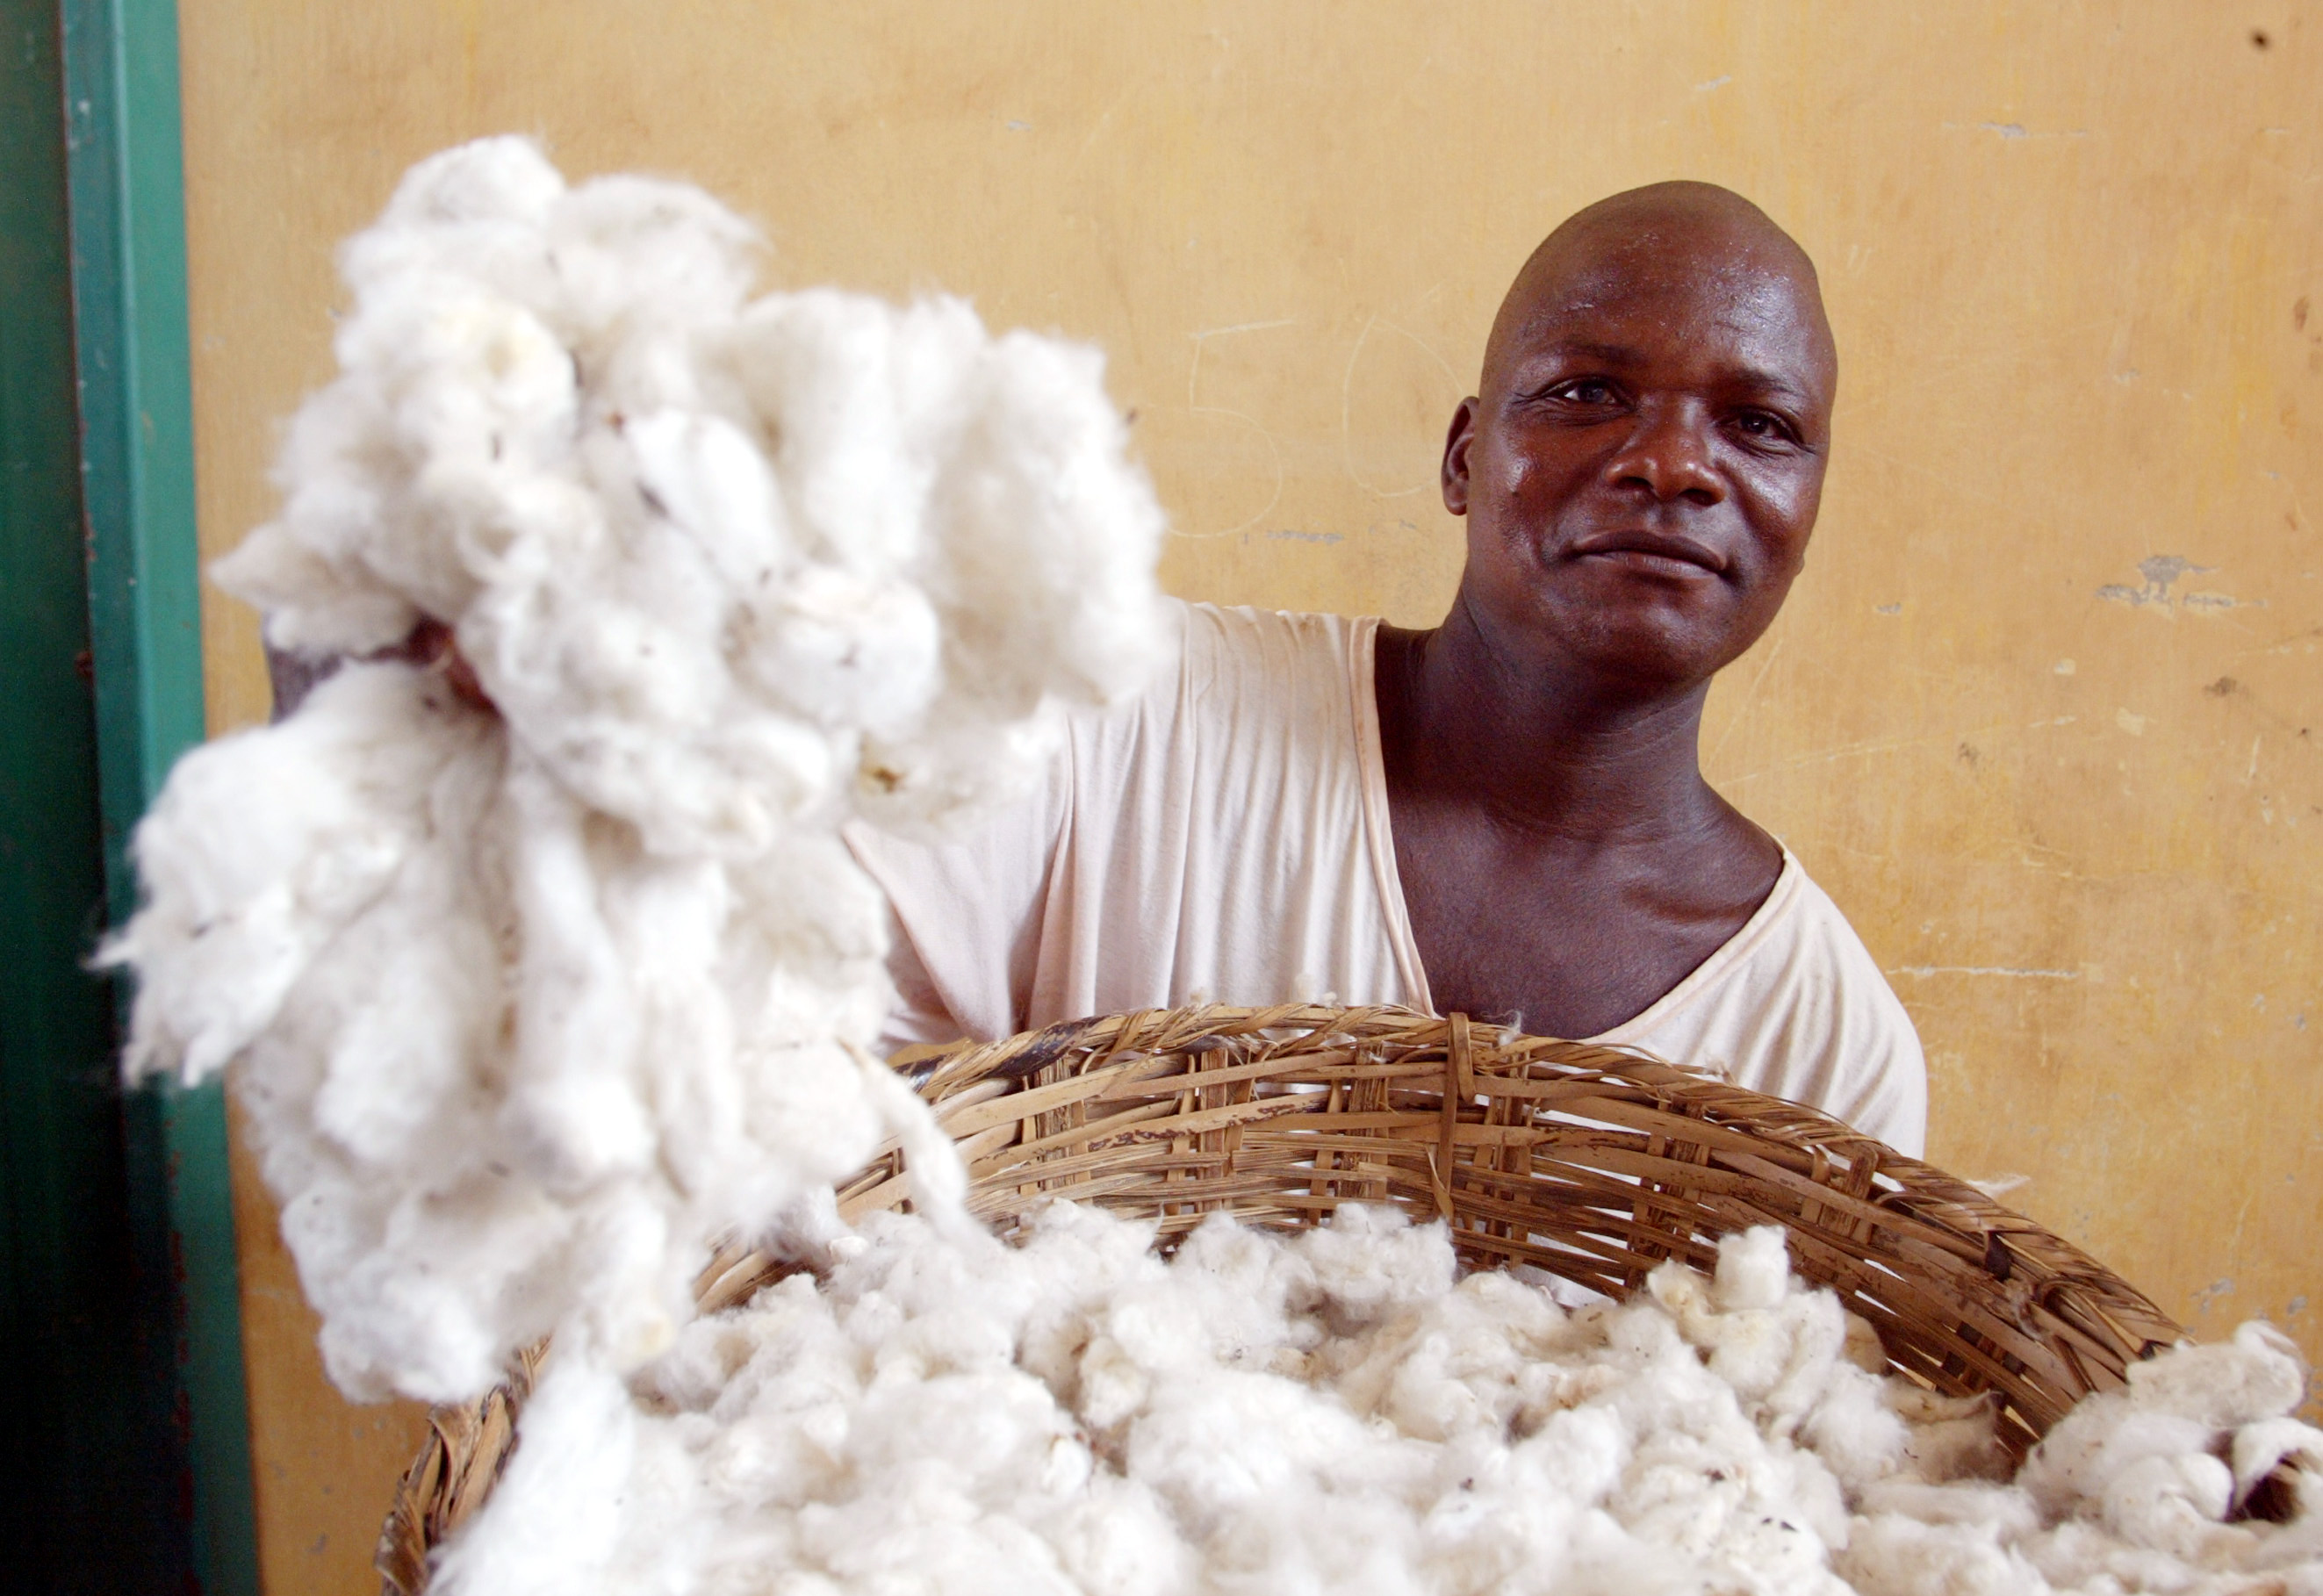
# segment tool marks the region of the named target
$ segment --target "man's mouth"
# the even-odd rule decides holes
[[[1706,544],[1685,536],[1633,529],[1593,534],[1570,546],[1573,557],[1614,561],[1645,572],[1690,577],[1704,573],[1722,576],[1731,564],[1725,555]]]

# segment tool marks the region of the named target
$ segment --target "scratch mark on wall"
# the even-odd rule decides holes
[[[1739,785],[1768,775],[1778,774],[1804,766],[1826,765],[1851,758],[1868,757],[1938,743],[1956,743],[1962,738],[1960,732],[1945,731],[1891,739],[1873,740],[1799,756],[1732,777],[1725,785]],[[2014,731],[2030,731],[2074,724],[2080,718],[2069,715],[2014,726],[2003,723],[1971,729],[1965,734],[1970,738],[1988,738]]]
[[[1099,138],[1110,129],[1116,113],[1132,91],[1125,89],[1115,96],[1091,125],[1076,152],[1070,170],[1078,171]]]
[[[1881,413],[1899,404],[1924,414],[1932,395],[1970,386],[1982,386],[2020,369],[2034,345],[2022,343],[2005,347],[1977,340],[1935,354],[1924,364],[1915,365],[1909,382],[1892,381],[1871,390],[1854,401],[1851,414]],[[2051,360],[2080,359],[2089,348],[2088,334],[2098,333],[2126,335],[2124,317],[2117,311],[2106,316],[2028,327],[2025,332]],[[1951,478],[1892,456],[1874,455],[1894,464],[1915,470],[1953,487],[1962,486]],[[1851,434],[1846,447],[1850,456],[1870,454]]]
[[[1778,632],[1731,713],[1722,729],[1717,741],[1710,751],[1708,762],[1714,765],[1737,728],[1746,718],[1757,701],[1758,693],[1782,650],[1786,635]]]
[[[1343,535],[1336,532],[1316,532],[1292,528],[1282,528],[1267,531],[1263,536],[1272,540],[1291,540],[1314,544],[1335,545],[1344,541]]]
[[[1217,417],[1238,422],[1256,432],[1268,447],[1273,479],[1272,489],[1267,502],[1244,521],[1223,530],[1203,533],[1188,533],[1171,528],[1170,537],[1189,539],[1227,538],[1246,532],[1268,517],[1281,499],[1287,476],[1280,445],[1270,429],[1247,413],[1226,408],[1202,405],[1198,400],[1199,376],[1208,339],[1295,326],[1295,318],[1279,318],[1235,324],[1196,331],[1189,335],[1195,346],[1188,377],[1187,408],[1191,415]]]
[[[1945,977],[1992,977],[2077,981],[2083,978],[2082,971],[2033,968],[1958,966],[1904,966],[1890,968],[1884,972],[1891,976],[1902,975],[1921,978]]]
[[[2231,656],[2231,659],[2239,660],[2255,656],[2287,654],[2302,647],[2310,653],[2316,647],[2318,639],[2323,639],[2323,625],[2301,630],[2272,643],[2261,644]]]
[[[2066,130],[2028,130],[2023,124],[2011,122],[1985,121],[1971,124],[1946,122],[1940,124],[1945,131],[1976,131],[1991,133],[2008,142],[2037,138],[2080,138],[2089,136],[2090,131],[2085,128]]]
[[[1270,330],[1296,325],[1296,318],[1277,318],[1235,324],[1197,331],[1189,335],[1196,345],[1195,368],[1189,374],[1189,403],[1192,402],[1203,345],[1210,338],[1257,331]]]
[[[1704,93],[1715,90],[1733,81],[1732,76],[1729,74],[1721,76],[1693,85],[1694,93]]]
[[[1349,478],[1360,488],[1383,501],[1426,492],[1437,486],[1433,480],[1399,490],[1382,490],[1365,478],[1356,465],[1352,439],[1352,402],[1353,379],[1364,350],[1374,331],[1382,330],[1400,335],[1425,353],[1444,371],[1455,391],[1464,391],[1465,384],[1437,349],[1410,331],[1375,315],[1369,316],[1350,353],[1343,376],[1341,431],[1343,456]]]
[[[1997,495],[1973,487],[1959,473],[1946,474],[1921,465],[1914,462],[1884,453],[1858,442],[1850,441],[1849,451],[1855,455],[1877,460],[1887,465],[1921,477],[1948,492],[1960,494],[1990,505],[2002,506],[2002,501]]]

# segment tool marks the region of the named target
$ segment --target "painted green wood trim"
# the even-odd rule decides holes
[[[30,1592],[177,1591],[189,1583],[181,1449],[176,1443],[167,1273],[140,1268],[131,1217],[111,987],[84,964],[106,916],[75,380],[60,23],[54,0],[0,0],[0,1585]]]
[[[88,532],[88,608],[107,900],[117,924],[136,904],[126,840],[178,756],[204,737],[177,27],[174,0],[60,0],[85,510]],[[129,1191],[147,1260],[166,1264],[178,1290],[173,1324],[179,1403],[191,1480],[192,1563],[200,1589],[210,1596],[256,1596],[257,1580],[251,1461],[223,1096],[215,1085],[196,1092],[152,1087],[129,1104]]]

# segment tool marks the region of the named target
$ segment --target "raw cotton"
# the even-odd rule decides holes
[[[886,903],[838,839],[849,819],[922,830],[1015,788],[1056,736],[1060,704],[1106,702],[1134,688],[1169,647],[1152,573],[1163,522],[1089,349],[1022,333],[990,337],[965,303],[937,298],[903,307],[827,289],[748,298],[757,252],[749,229],[697,189],[627,176],[568,186],[530,142],[499,138],[424,161],[342,259],[353,301],[335,334],[341,375],[298,411],[279,465],[284,509],[213,573],[264,612],[274,646],[356,657],[398,645],[425,621],[450,627],[498,715],[463,703],[436,672],[384,662],[343,669],[283,725],[217,741],[184,759],[136,839],[148,904],[107,954],[139,978],[130,1067],[199,1079],[233,1059],[334,1379],[352,1395],[461,1399],[490,1387],[514,1348],[553,1329],[573,1357],[625,1368],[667,1344],[713,1234],[752,1227],[860,1163],[894,1125],[921,1140],[920,1180],[958,1179],[957,1165],[909,1092],[861,1056],[888,1011]]]
[[[671,1351],[629,1379],[551,1360],[494,1499],[443,1556],[437,1589],[454,1596],[597,1592],[969,1593],[1570,1593],[1574,1596],[2036,1596],[2048,1591],[2323,1592],[2323,1434],[2291,1419],[2306,1372],[2280,1335],[2251,1325],[2229,1344],[2172,1351],[2138,1368],[2128,1392],[2085,1402],[2010,1482],[1986,1401],[1944,1399],[1889,1376],[1869,1326],[1788,1275],[1781,1232],[1756,1230],[1722,1243],[1714,1279],[1666,1263],[1632,1304],[1566,1312],[1537,1281],[1493,1271],[1457,1279],[1446,1228],[1348,1204],[1328,1226],[1285,1240],[1213,1216],[1166,1262],[1152,1254],[1152,1226],[1060,1203],[1034,1215],[1017,1247],[942,1236],[921,1220],[882,1215],[746,1306],[688,1325]],[[2303,1516],[2291,1525],[2226,1522],[2239,1496],[2284,1456],[2299,1464]]]

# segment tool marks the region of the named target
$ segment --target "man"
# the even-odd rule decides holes
[[[1479,389],[1454,416],[1441,466],[1445,505],[1467,519],[1467,564],[1451,612],[1434,631],[1409,632],[1368,620],[1187,607],[1181,669],[1125,710],[1078,719],[1044,788],[965,839],[929,848],[858,830],[849,839],[897,911],[895,1043],[1007,1032],[1078,1016],[1208,999],[1252,1005],[1319,995],[1462,1012],[1539,1032],[1633,1045],[1823,1109],[1915,1155],[1925,1135],[1924,1065],[1911,1023],[1843,917],[1779,844],[1716,794],[1698,770],[1699,721],[1712,677],[1764,634],[1803,563],[1827,462],[1837,361],[1813,266],[1798,245],[1747,200],[1706,184],[1666,183],[1613,197],[1568,219],[1527,261],[1491,329]]]

